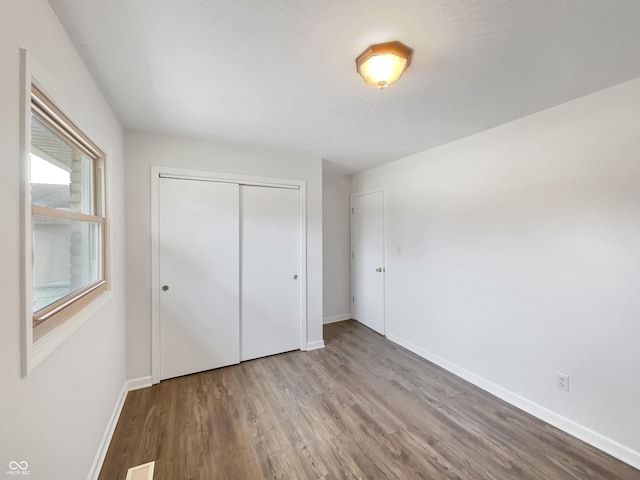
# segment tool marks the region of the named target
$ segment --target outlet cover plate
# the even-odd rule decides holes
[[[565,374],[560,373],[556,373],[556,388],[563,391],[568,392],[569,392],[569,376]]]

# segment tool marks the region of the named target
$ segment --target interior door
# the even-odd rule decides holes
[[[374,192],[365,194],[353,195],[352,200],[352,278],[353,314],[354,318],[363,324],[381,334],[385,333],[384,311],[385,285],[384,278],[385,274],[384,257],[384,192]]]
[[[159,182],[159,217],[160,303],[160,378],[165,379],[239,363],[239,186],[235,184],[181,179],[161,178]]]
[[[275,188],[243,185],[240,189],[241,259],[241,360],[247,360],[293,350],[300,349],[300,198],[298,189]]]

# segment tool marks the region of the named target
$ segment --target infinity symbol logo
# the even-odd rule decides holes
[[[25,461],[20,462],[12,461],[9,464],[9,468],[13,471],[20,469],[20,470],[24,471],[28,469],[28,463]]]

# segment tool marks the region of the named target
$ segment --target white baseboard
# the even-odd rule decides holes
[[[131,391],[152,386],[152,376],[144,376],[146,377],[141,377],[134,379],[128,380],[125,384],[127,387],[127,391]]]
[[[128,380],[124,384],[117,402],[113,411],[93,462],[88,476],[88,480],[97,480],[109,446],[125,401],[129,391],[147,387],[152,385],[151,376]]]
[[[316,350],[317,349],[321,349],[325,347],[324,341],[322,340],[317,340],[319,341],[308,342],[306,346],[306,351]]]
[[[640,470],[640,453],[607,437],[542,406],[466,369],[389,332],[386,337],[395,343],[420,356],[518,408],[587,443]]]
[[[350,320],[352,318],[351,313],[347,313],[345,314],[337,315],[325,317],[323,319],[323,324],[326,324],[338,322],[346,320]]]

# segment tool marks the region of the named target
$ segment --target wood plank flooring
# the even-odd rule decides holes
[[[127,468],[156,459],[156,480],[350,479],[416,479],[575,480],[600,479],[640,480],[639,471],[513,407],[385,339],[353,320],[325,326],[326,349],[309,352],[292,352],[167,381],[155,386],[129,393],[105,461],[99,480],[124,480]]]

